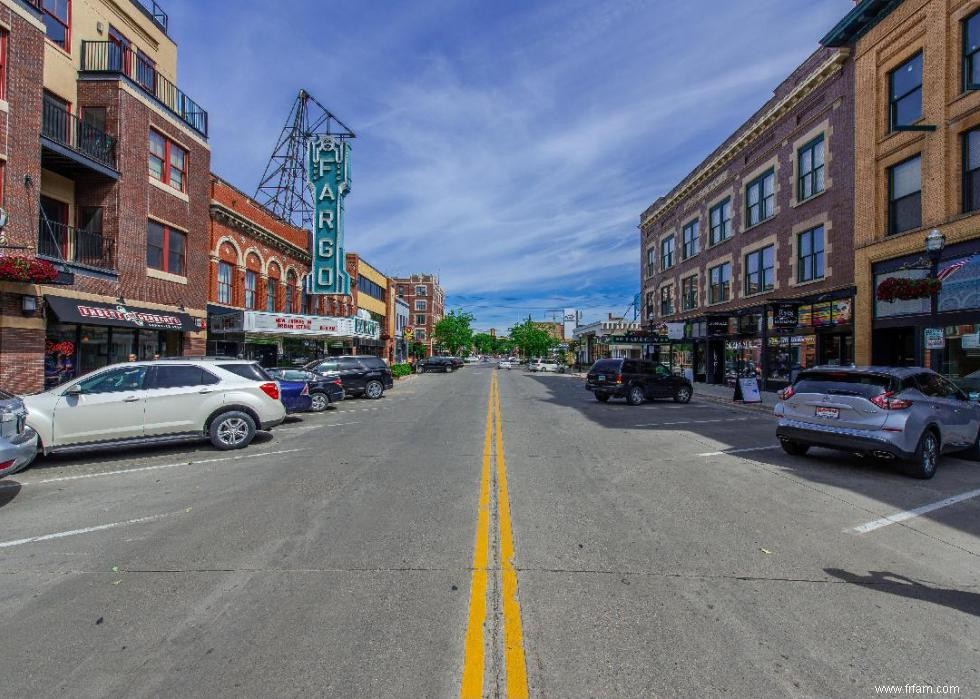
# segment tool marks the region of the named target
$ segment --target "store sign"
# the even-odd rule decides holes
[[[929,350],[945,348],[945,336],[943,328],[924,328],[925,349]]]
[[[781,303],[775,305],[773,309],[773,327],[777,329],[793,329],[797,327],[798,323],[798,308],[796,304],[788,303]]]
[[[266,334],[347,337],[356,337],[368,339],[380,339],[380,324],[374,320],[359,318],[350,318],[254,312],[244,312],[243,325],[244,332]]]
[[[344,241],[344,201],[350,189],[350,147],[347,142],[328,135],[323,135],[310,140],[308,144],[308,178],[315,203],[314,222],[314,248],[312,258],[312,273],[309,278],[308,292],[312,294],[351,294],[350,278],[345,268]]]
[[[977,333],[965,334],[961,336],[961,347],[963,350],[972,349],[980,349],[980,332]]]
[[[652,335],[644,333],[629,333],[631,334],[609,336],[603,339],[605,344],[625,345],[626,344],[641,344],[664,343],[669,342],[669,338],[665,335]]]
[[[186,313],[175,312],[171,313],[119,304],[102,303],[93,301],[79,301],[78,299],[48,295],[44,298],[61,322],[72,323],[106,325],[118,327],[195,332],[207,326],[205,320]]]
[[[729,334],[729,319],[726,317],[709,317],[706,322],[707,326],[707,336],[721,336]]]

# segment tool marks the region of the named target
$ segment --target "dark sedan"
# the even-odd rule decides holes
[[[268,369],[267,372],[271,377],[280,381],[304,381],[308,384],[311,403],[309,410],[313,412],[322,412],[332,403],[343,401],[345,397],[345,392],[340,376],[328,374],[322,376],[310,371],[294,369]]]
[[[393,388],[394,382],[390,369],[382,359],[372,356],[339,356],[335,357],[327,357],[311,362],[304,366],[305,370],[314,372],[319,376],[339,376],[346,395],[362,395],[371,399],[381,398],[385,390]]]
[[[648,399],[671,398],[676,402],[685,403],[689,402],[693,393],[693,386],[686,378],[673,374],[667,366],[647,360],[615,358],[598,360],[587,373],[586,389],[594,393],[597,400],[604,403],[612,397],[624,397],[630,405],[639,405]]]
[[[455,364],[450,357],[434,356],[421,360],[418,364],[418,369],[420,373],[433,372],[439,372],[450,373],[456,369]]]

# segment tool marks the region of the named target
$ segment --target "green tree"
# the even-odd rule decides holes
[[[425,344],[421,342],[416,341],[410,344],[409,351],[411,356],[418,358],[424,358],[426,354],[427,349]]]
[[[511,339],[507,337],[499,337],[495,339],[493,349],[494,353],[501,355],[509,355],[513,352],[515,345]]]
[[[495,343],[494,337],[487,333],[478,333],[473,335],[472,343],[478,353],[483,354],[489,354],[494,351]]]
[[[521,351],[525,358],[545,356],[551,348],[558,344],[556,339],[547,332],[536,325],[529,316],[526,321],[511,328],[509,334],[511,340]]]
[[[473,334],[471,327],[474,316],[461,310],[453,310],[437,322],[433,330],[433,338],[447,349],[453,355],[457,355],[462,348],[468,348],[472,344]]]

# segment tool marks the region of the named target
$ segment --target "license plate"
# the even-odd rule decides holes
[[[605,380],[605,376],[603,375],[598,375],[597,378],[597,382],[604,382]]]
[[[834,407],[816,407],[816,416],[826,418],[839,418],[839,409]]]

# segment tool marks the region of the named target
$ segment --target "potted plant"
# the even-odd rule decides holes
[[[58,269],[48,261],[24,255],[2,255],[0,259],[0,280],[40,284],[54,282],[58,276]]]
[[[877,286],[876,297],[879,301],[889,302],[927,298],[938,294],[942,286],[941,280],[931,277],[920,279],[914,279],[889,277],[884,280]]]

